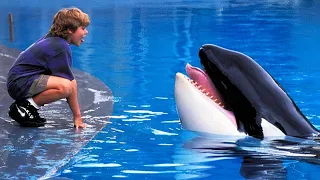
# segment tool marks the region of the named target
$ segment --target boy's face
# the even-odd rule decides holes
[[[75,32],[71,32],[71,35],[69,39],[68,38],[68,43],[71,44],[73,44],[79,47],[80,46],[83,41],[84,43],[84,38],[88,33],[87,29],[85,28],[87,27],[81,26],[80,27],[79,26]]]

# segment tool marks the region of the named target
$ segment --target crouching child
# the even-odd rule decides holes
[[[70,45],[80,46],[84,42],[84,38],[88,32],[86,28],[90,22],[89,16],[77,8],[65,8],[58,11],[55,15],[51,26],[48,33],[34,43],[19,55],[8,72],[7,81],[7,88],[9,95],[16,101],[10,106],[8,115],[22,126],[29,127],[37,127],[45,125],[46,119],[40,116],[38,112],[40,106],[65,98],[73,114],[75,128],[85,128],[86,126],[83,122],[80,111],[77,94],[77,83],[71,69],[72,65],[72,57]]]

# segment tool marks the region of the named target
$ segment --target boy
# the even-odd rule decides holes
[[[22,126],[27,127],[35,127],[44,126],[46,119],[39,116],[38,110],[40,106],[65,98],[73,114],[74,120],[74,125],[77,129],[86,127],[82,120],[77,97],[77,84],[71,69],[72,62],[71,51],[69,45],[73,44],[79,47],[84,40],[82,39],[89,33],[86,29],[90,22],[89,16],[77,8],[66,8],[58,11],[54,17],[51,27],[47,35],[37,41],[20,54],[9,71],[7,79],[7,89],[10,96],[16,100],[9,108],[9,116]]]

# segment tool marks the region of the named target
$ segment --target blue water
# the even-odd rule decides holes
[[[92,74],[100,79],[112,90],[115,102],[111,122],[68,163],[53,176],[60,178],[81,179],[189,179],[193,178],[214,179],[254,179],[258,178],[281,179],[318,179],[320,166],[319,155],[319,143],[292,139],[282,142],[267,140],[260,142],[252,138],[237,139],[212,135],[201,135],[181,129],[175,106],[173,93],[175,72],[184,72],[185,63],[190,63],[195,66],[199,66],[198,51],[201,45],[211,43],[242,52],[252,57],[276,79],[294,100],[301,110],[318,129],[320,125],[320,63],[319,59],[320,39],[320,2],[315,0],[278,1],[268,0],[257,2],[247,0],[239,1],[220,0],[215,2],[202,0],[194,1],[173,1],[168,0],[160,2],[148,0],[126,1],[70,1],[57,0],[50,2],[41,0],[29,2],[14,0],[4,0],[0,6],[0,43],[5,45],[23,50],[47,32],[55,12],[61,7],[76,6],[89,14],[91,21],[85,42],[80,48],[72,47],[75,67]],[[15,42],[10,44],[7,23],[7,13],[13,13],[15,22]]]

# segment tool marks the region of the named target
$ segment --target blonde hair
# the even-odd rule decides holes
[[[51,26],[49,32],[49,34],[53,36],[58,36],[67,39],[70,35],[69,31],[76,32],[77,28],[82,26],[87,27],[90,23],[90,19],[88,15],[80,10],[80,9],[73,7],[71,8],[65,8],[58,11],[55,15]]]

